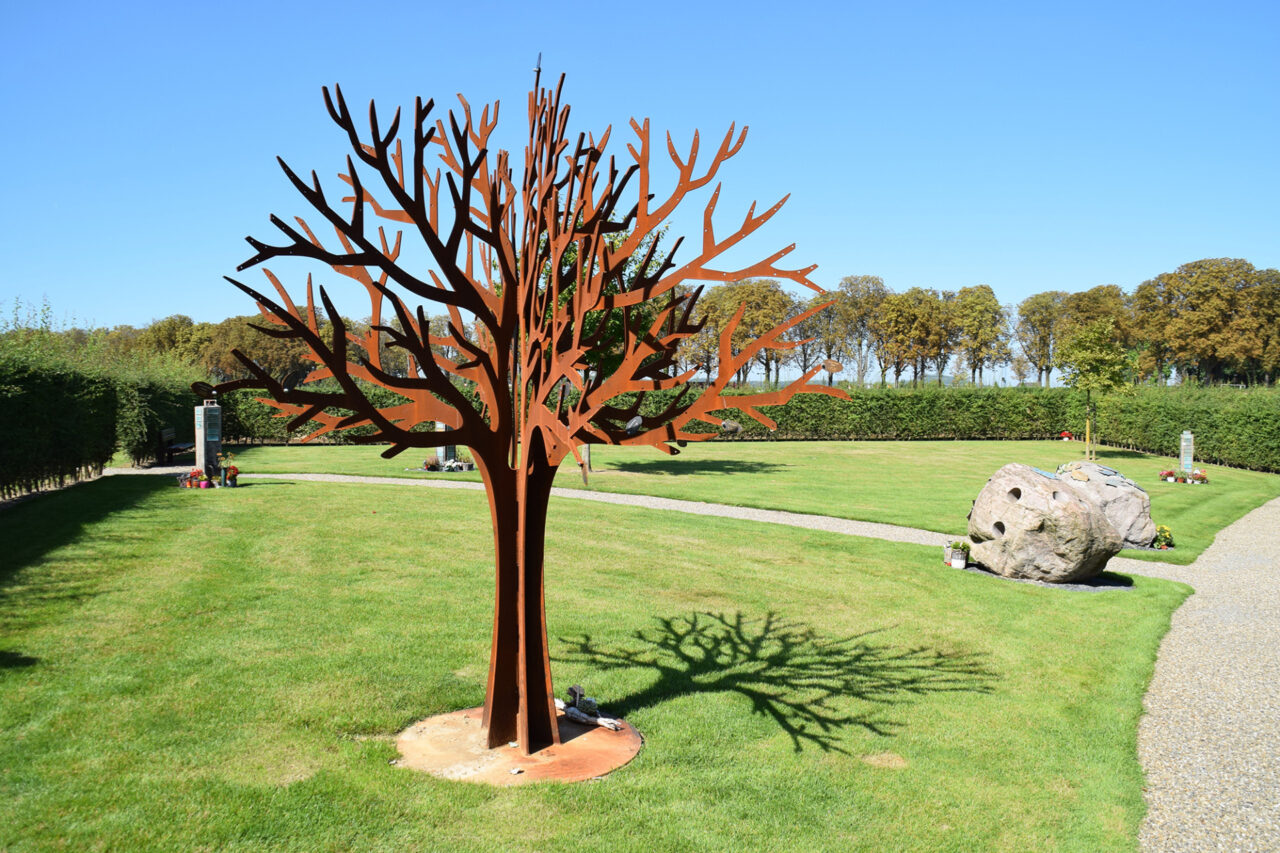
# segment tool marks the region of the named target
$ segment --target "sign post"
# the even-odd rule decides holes
[[[216,400],[205,400],[203,405],[195,407],[195,439],[196,467],[211,476],[219,470],[218,457],[221,452],[221,409]]]
[[[1183,431],[1181,435],[1180,448],[1180,466],[1183,472],[1189,473],[1193,471],[1194,448],[1194,439],[1193,434],[1189,431]]]

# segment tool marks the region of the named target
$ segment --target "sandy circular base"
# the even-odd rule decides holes
[[[396,765],[427,772],[442,778],[504,786],[540,781],[574,782],[598,778],[628,763],[638,752],[643,742],[637,730],[623,720],[620,732],[579,724],[557,715],[561,744],[545,748],[530,756],[523,755],[517,747],[506,745],[492,749],[486,748],[482,726],[482,708],[474,708],[435,716],[415,723],[398,736],[396,744],[401,756]]]

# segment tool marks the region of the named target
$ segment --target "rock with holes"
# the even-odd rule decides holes
[[[1121,538],[1097,503],[1085,497],[1056,474],[1019,464],[1009,464],[997,471],[980,492],[970,513],[968,533],[973,545],[970,558],[992,571],[1003,576],[1056,583],[1077,582],[1102,573],[1108,560],[1122,549]]]
[[[1149,496],[1141,487],[1115,470],[1095,462],[1075,461],[1061,466],[1057,470],[1058,475],[1084,497],[1099,504],[1108,520],[1120,535],[1123,547],[1142,548],[1149,547],[1156,536],[1156,527],[1151,518]]]

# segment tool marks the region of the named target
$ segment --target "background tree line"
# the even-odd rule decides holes
[[[1218,435],[1214,458],[1227,463],[1280,471],[1280,451],[1267,425],[1274,422],[1274,392],[1195,399],[1180,394],[1130,397],[1120,406],[1107,393],[1122,385],[1163,386],[1176,377],[1185,385],[1274,385],[1280,368],[1280,273],[1239,259],[1203,259],[1155,276],[1127,293],[1113,284],[1078,292],[1048,291],[1031,295],[1016,306],[1002,305],[990,287],[981,284],[951,292],[918,287],[896,293],[875,276],[847,276],[827,294],[797,300],[772,280],[750,280],[709,288],[699,305],[706,325],[681,348],[682,369],[712,373],[720,356],[716,333],[742,304],[741,339],[821,299],[834,303],[796,330],[796,346],[789,351],[764,353],[740,372],[739,381],[775,381],[827,361],[844,366],[827,379],[857,386],[899,384],[935,387],[949,370],[957,384],[983,385],[1006,364],[1019,384],[1049,385],[1053,372],[1084,393],[1080,414],[1056,419],[1078,432],[1082,420],[1095,418],[1107,441],[1167,453],[1153,443],[1169,424],[1193,424],[1198,435]],[[233,347],[248,351],[281,383],[305,376],[313,367],[299,346],[254,331],[264,320],[252,314],[204,324],[178,314],[141,327],[84,328],[54,324],[49,305],[34,309],[15,303],[11,319],[0,318],[0,492],[11,494],[95,472],[118,450],[140,461],[152,454],[160,429],[176,426],[179,440],[190,440],[191,381],[223,381],[244,375],[243,367],[229,356]],[[802,405],[787,422],[788,438],[895,436],[924,415],[905,403],[875,422],[829,420],[844,409],[812,413]],[[224,401],[228,428],[244,441],[287,440],[286,424],[246,394]],[[998,419],[1003,435],[1039,434],[1041,424],[1024,422],[1027,408],[1021,396],[1000,402],[1013,413]],[[383,369],[404,375],[409,364],[400,350],[382,347]],[[376,334],[367,321],[345,321],[348,336]],[[432,337],[447,338],[445,317],[431,318]],[[857,396],[853,408],[881,405],[879,397]],[[1135,406],[1147,413],[1138,421],[1126,420]]]
[[[1049,385],[1054,371],[1073,375],[1071,340],[1091,330],[1093,339],[1103,333],[1121,356],[1129,381],[1165,384],[1173,378],[1205,384],[1274,385],[1280,370],[1280,270],[1256,268],[1242,259],[1203,259],[1140,283],[1130,294],[1112,283],[1077,292],[1049,291],[1034,294],[1015,306],[1001,303],[989,285],[980,284],[951,291],[917,287],[895,293],[879,276],[845,276],[829,293],[796,298],[771,279],[755,279],[708,288],[699,303],[705,326],[680,349],[681,368],[709,376],[718,365],[718,334],[741,304],[745,314],[732,344],[735,348],[818,302],[832,299],[832,305],[795,329],[796,347],[788,352],[766,351],[739,372],[738,381],[781,382],[783,371],[803,372],[823,362],[842,365],[840,373],[828,373],[827,382],[843,380],[858,386],[942,384],[944,375],[951,375],[955,384],[989,385],[997,370],[1007,366],[1016,382]],[[161,360],[192,367],[216,383],[247,375],[230,354],[235,347],[250,353],[277,379],[301,378],[313,367],[299,343],[265,336],[252,328],[266,323],[259,315],[241,315],[210,324],[177,314],[141,327],[51,330],[46,318],[43,335],[55,334],[74,347],[91,349],[110,362]],[[409,368],[402,350],[382,348],[384,369],[401,374]],[[13,322],[0,324],[0,332],[12,337],[41,323],[20,320],[16,308]],[[362,321],[344,320],[350,336],[372,335],[367,318]],[[432,318],[433,333],[444,338],[448,319]]]
[[[739,381],[749,381],[758,366],[764,382],[779,382],[784,365],[802,372],[827,359],[845,366],[843,378],[859,386],[941,383],[949,370],[957,383],[984,384],[998,368],[1008,366],[1017,383],[1049,384],[1055,368],[1068,377],[1078,373],[1076,362],[1087,349],[1097,359],[1102,336],[1115,356],[1112,372],[1122,369],[1128,381],[1164,384],[1174,377],[1203,384],[1274,385],[1280,366],[1280,271],[1256,268],[1242,259],[1203,259],[1138,284],[1131,294],[1110,283],[1079,292],[1049,291],[1034,294],[1015,306],[1001,304],[989,286],[980,284],[951,291],[914,287],[899,293],[887,287],[879,276],[846,276],[830,293],[795,299],[772,280],[748,280],[712,288],[700,302],[706,326],[684,346],[685,368],[711,372],[716,364],[718,334],[741,304],[747,305],[740,329],[742,340],[820,301],[833,300],[832,306],[797,328],[797,340],[808,339],[787,353],[771,352],[740,372]]]

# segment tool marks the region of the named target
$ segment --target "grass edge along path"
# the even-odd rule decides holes
[[[470,491],[259,481],[237,490],[182,491],[155,477],[111,477],[0,512],[0,534],[11,546],[0,594],[0,847],[155,849],[577,849],[587,834],[612,850],[804,847],[817,850],[1133,850],[1143,807],[1135,733],[1158,642],[1188,587],[1138,576],[1131,587],[1086,593],[1018,585],[944,569],[932,548],[758,525],[555,499],[549,521],[547,600],[556,684],[580,683],[642,729],[647,745],[633,764],[598,784],[492,789],[418,776],[390,766],[392,736],[415,718],[477,704],[483,694],[491,602],[491,539],[484,496]]]
[[[560,487],[652,496],[835,517],[937,531],[945,537],[963,537],[968,509],[986,481],[1001,465],[1015,461],[1049,470],[1081,456],[1080,442],[1041,441],[829,442],[719,442],[691,443],[678,457],[667,457],[648,448],[597,447],[592,451],[594,472],[585,486],[575,465],[564,465],[556,482]],[[1123,556],[1188,565],[1213,541],[1217,532],[1280,493],[1280,475],[1212,466],[1209,485],[1169,484],[1158,479],[1159,470],[1176,466],[1174,460],[1128,450],[1099,448],[1099,461],[1130,477],[1151,496],[1153,521],[1172,528],[1177,548],[1159,552],[1127,550]],[[373,447],[295,446],[245,448],[236,459],[242,470],[258,473],[332,473],[479,482],[478,473],[434,474],[404,469],[422,461],[406,452],[391,460],[382,459]]]

